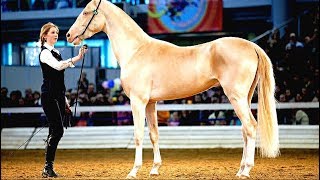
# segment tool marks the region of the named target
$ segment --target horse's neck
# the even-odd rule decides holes
[[[132,19],[124,12],[113,4],[107,1],[103,1],[106,3],[101,4],[105,15],[107,20],[106,26],[104,31],[108,36],[111,42],[112,48],[118,61],[120,66],[121,66],[127,63],[126,61],[130,60],[132,55],[145,43],[149,36],[135,23],[133,19]]]

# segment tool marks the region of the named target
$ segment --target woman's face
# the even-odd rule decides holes
[[[45,35],[46,42],[50,45],[52,46],[57,42],[58,38],[58,29],[55,27],[51,27],[50,30],[49,30],[47,35]]]

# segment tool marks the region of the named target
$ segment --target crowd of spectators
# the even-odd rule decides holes
[[[276,92],[275,96],[278,102],[319,102],[319,37],[318,33],[319,17],[319,9],[314,12],[306,15],[308,24],[306,24],[300,36],[288,27],[282,37],[277,29],[268,37],[262,40],[258,43],[266,52],[269,56],[273,64],[276,83]],[[159,125],[177,126],[188,125],[241,125],[240,121],[237,117],[233,110],[221,111],[205,110],[201,111],[158,111]],[[121,88],[115,90],[111,88],[104,88],[100,85],[96,86],[94,83],[87,81],[85,73],[81,76],[78,100],[78,106],[99,106],[122,105],[130,104],[130,101]],[[83,112],[77,115],[77,125],[82,126],[117,125],[133,125],[131,112]],[[26,88],[24,98],[19,90],[12,91],[8,97],[8,88],[1,87],[1,107],[14,107],[41,106],[40,93]],[[319,109],[277,109],[278,118],[279,124],[319,124]],[[229,103],[228,99],[225,95],[221,86],[187,98],[160,102],[158,103],[171,104]],[[71,105],[75,103],[77,95],[77,89],[69,89],[66,93],[66,97]],[[252,98],[252,103],[256,103],[258,99],[256,92]],[[256,110],[252,110],[254,115],[256,116]]]
[[[36,0],[32,1],[22,0],[2,0],[1,2],[2,12],[24,11],[35,10],[48,10],[57,9],[72,8],[76,8],[85,7],[87,3],[88,3],[92,0],[77,0],[75,4],[74,5],[73,0]]]
[[[37,10],[48,10],[55,9],[72,8],[73,6],[72,0],[34,0],[32,4],[32,1],[22,0],[19,1],[15,0],[16,1],[8,0],[2,0],[1,3],[2,8],[2,12],[22,11]],[[89,1],[86,1],[83,3],[87,3]]]
[[[91,0],[76,0],[75,2],[72,0],[36,0],[32,1],[24,0],[1,0],[1,4],[2,12],[26,11],[33,10],[50,10],[54,9],[75,8],[81,8],[86,6]],[[145,2],[142,0],[138,3],[144,4]],[[137,2],[136,1],[132,4],[136,4]],[[117,1],[120,2],[122,1]]]

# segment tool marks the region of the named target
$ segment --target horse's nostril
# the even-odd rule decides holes
[[[70,33],[67,33],[66,36],[69,37],[70,37]]]

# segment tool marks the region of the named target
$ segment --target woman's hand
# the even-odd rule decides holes
[[[72,111],[70,106],[67,102],[65,110],[66,115],[67,114],[72,114]]]
[[[88,51],[87,46],[82,46],[79,50],[79,54],[78,55],[79,59],[82,59],[85,53]]]

